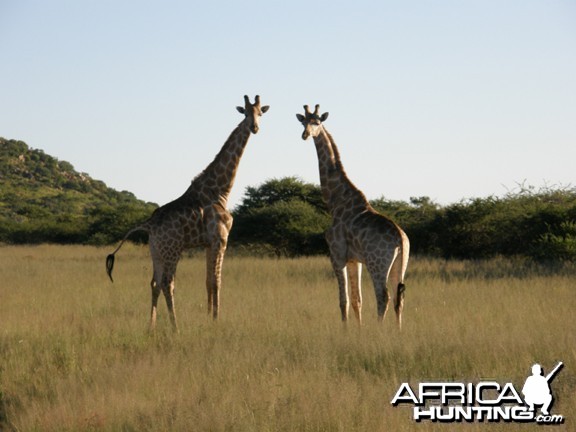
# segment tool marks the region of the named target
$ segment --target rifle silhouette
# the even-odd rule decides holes
[[[561,369],[564,367],[563,362],[559,362],[556,366],[546,377],[547,382],[550,382],[560,370]]]

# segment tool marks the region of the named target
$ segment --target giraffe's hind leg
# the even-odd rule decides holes
[[[383,321],[387,312],[390,298],[387,286],[388,271],[382,271],[382,267],[389,268],[389,266],[376,266],[367,264],[368,270],[371,276],[373,283],[376,297],[378,317],[378,321]]]
[[[150,330],[154,331],[157,317],[157,305],[160,292],[164,294],[168,308],[169,314],[174,331],[178,331],[177,327],[174,306],[174,278],[179,258],[179,254],[175,253],[171,255],[165,254],[157,247],[155,240],[151,238],[150,249],[153,265],[153,276],[151,284],[152,294],[152,303],[150,325]]]
[[[151,284],[152,297],[151,314],[149,328],[150,331],[154,331],[156,323],[157,313],[157,308],[158,298],[160,294],[161,290],[160,284],[156,280],[156,271],[154,273],[150,286]]]
[[[331,256],[331,261],[335,275],[337,279],[339,291],[339,302],[341,313],[342,322],[346,322],[348,318],[349,305],[348,292],[348,283],[347,270],[346,266],[341,264],[336,260]]]
[[[162,280],[162,289],[166,302],[172,326],[174,331],[178,331],[178,328],[175,314],[174,301],[174,272],[170,272],[163,275]]]
[[[376,296],[377,305],[378,319],[381,323],[384,319],[388,309],[389,301],[390,296],[389,295],[385,279],[379,278],[374,278],[374,285]]]
[[[398,255],[398,249],[389,250],[384,254],[374,258],[367,263],[367,267],[373,281],[377,303],[378,317],[379,321],[383,321],[387,312],[389,304],[390,296],[388,289],[390,287],[396,288],[396,285],[392,284],[398,281],[396,274],[391,271]]]
[[[359,324],[363,323],[362,322],[362,317],[361,313],[362,305],[361,279],[362,265],[360,262],[355,261],[347,262],[347,269],[350,281],[350,289],[351,305],[356,317]]]
[[[170,265],[168,266],[159,264],[154,266],[154,274],[151,282],[152,296],[152,304],[150,324],[150,330],[153,331],[156,325],[158,299],[161,291],[163,293],[166,301],[171,322],[174,331],[178,331],[174,306],[174,287],[175,265]]]

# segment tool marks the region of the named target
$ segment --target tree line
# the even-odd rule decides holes
[[[537,188],[521,186],[502,197],[475,198],[444,206],[435,203],[428,197],[412,197],[408,202],[391,200],[381,197],[370,202],[373,207],[399,224],[409,236],[411,244],[411,252],[415,254],[447,258],[476,259],[498,256],[523,256],[542,261],[576,261],[576,188]],[[294,177],[270,180],[257,187],[247,188],[243,201],[234,211],[235,220],[230,239],[231,244],[239,244],[251,250],[290,256],[328,253],[323,234],[330,223],[330,217],[321,199],[321,191],[318,185],[306,183]]]
[[[474,198],[443,206],[426,197],[414,197],[407,201],[389,200],[383,197],[370,201],[373,207],[399,224],[409,236],[413,254],[450,258],[472,259],[499,256],[522,256],[545,261],[576,261],[576,189],[571,187],[539,188],[521,186],[501,197]],[[149,217],[157,205],[141,201],[128,191],[118,192],[85,174],[76,172],[72,165],[29,147],[24,142],[0,138],[0,242],[10,244],[41,243],[48,242],[65,244],[74,243],[104,245],[116,242],[131,228]],[[319,185],[305,182],[296,177],[287,177],[279,179],[271,179],[258,186],[247,187],[241,203],[233,210],[234,222],[228,246],[252,253],[292,257],[328,253],[324,233],[330,224],[330,217],[323,202]],[[131,240],[142,242],[147,240],[145,233],[136,233]]]

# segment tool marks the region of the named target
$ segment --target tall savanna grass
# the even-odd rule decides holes
[[[565,415],[566,422],[554,430],[576,430],[576,276],[569,269],[550,271],[532,267],[522,261],[453,262],[414,258],[409,266],[403,331],[398,332],[392,310],[383,324],[377,323],[374,295],[368,275],[364,275],[364,324],[360,329],[352,319],[346,327],[340,321],[336,283],[327,258],[276,259],[228,255],[224,263],[221,317],[216,323],[206,314],[205,265],[202,255],[187,256],[180,262],[176,282],[176,310],[181,333],[172,334],[165,306],[161,303],[156,334],[147,334],[150,297],[151,262],[145,247],[127,245],[118,255],[112,284],[105,275],[104,262],[108,249],[68,246],[0,247],[0,429],[22,431],[320,431],[502,430],[514,431],[538,428],[534,425],[497,423],[454,424],[414,423],[410,406],[391,407],[390,401],[402,382],[447,381],[477,382],[483,380],[514,383],[519,390],[535,361],[549,369],[561,360],[566,364],[551,386],[556,400],[553,412]]]

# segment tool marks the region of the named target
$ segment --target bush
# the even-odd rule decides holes
[[[576,222],[572,221],[562,221],[557,228],[548,226],[548,231],[537,239],[532,250],[532,255],[536,258],[542,261],[571,261],[576,262]]]

